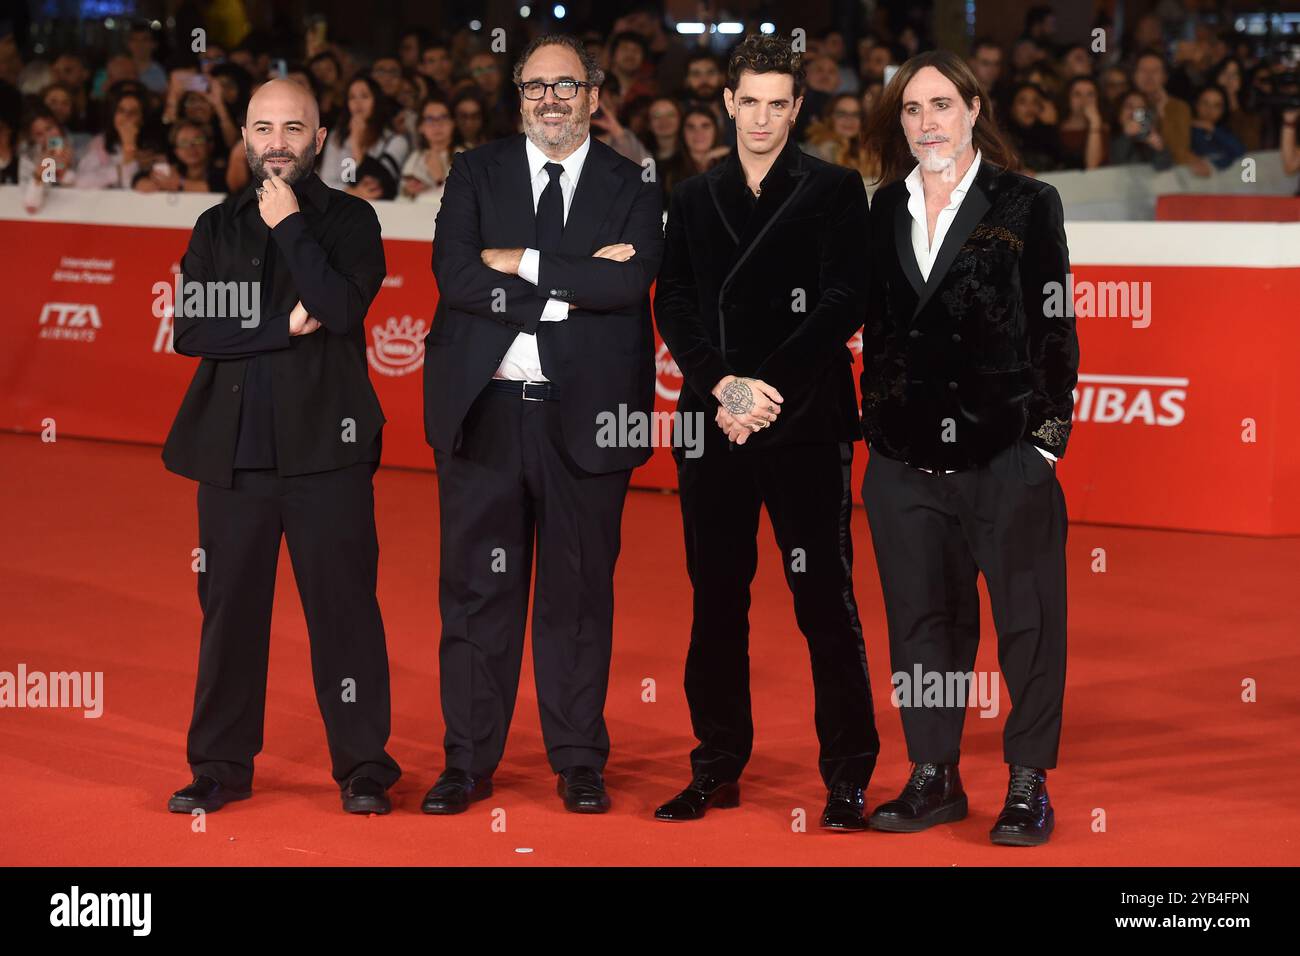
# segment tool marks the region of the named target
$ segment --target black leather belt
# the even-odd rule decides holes
[[[556,384],[549,382],[528,382],[516,380],[494,379],[490,380],[489,387],[495,390],[509,393],[524,400],[538,401],[559,400],[559,390]]]

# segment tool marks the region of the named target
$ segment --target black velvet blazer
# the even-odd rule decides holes
[[[737,447],[744,452],[784,444],[860,440],[851,355],[846,343],[864,323],[867,290],[870,211],[860,174],[805,154],[789,141],[761,184],[761,195],[751,203],[737,152],[707,172],[682,181],[671,191],[663,264],[657,280],[654,305],[658,329],[685,378],[677,408],[683,413],[705,413],[706,451],[729,444],[713,421],[718,404],[710,390],[728,373],[760,379],[775,387],[786,400],[776,422]]]
[[[913,252],[907,187],[902,180],[879,189],[873,200],[871,304],[864,334],[862,424],[873,451],[926,468],[960,469],[980,465],[1021,438],[1062,457],[1070,432],[1079,353],[1073,316],[1048,316],[1046,284],[1066,282],[1069,266],[1061,200],[1054,187],[983,161],[951,225],[927,281],[923,281]]]

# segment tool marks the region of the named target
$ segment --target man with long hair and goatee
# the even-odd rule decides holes
[[[1079,353],[1073,318],[1057,307],[1069,269],[1061,199],[1053,187],[1010,171],[1016,161],[992,124],[991,102],[967,65],[957,55],[935,50],[909,59],[886,86],[867,136],[880,155],[881,185],[873,204],[870,305],[864,336],[863,428],[871,450],[863,490],[884,595],[895,687],[913,772],[898,798],[875,809],[868,822],[875,829],[909,833],[965,817],[968,803],[957,771],[966,695],[935,701],[926,686],[960,687],[972,678],[979,637],[978,573],[985,576],[997,632],[999,662],[1012,700],[1002,748],[1011,773],[1005,804],[989,835],[995,844],[1032,845],[1046,843],[1055,824],[1045,776],[1058,760],[1066,662],[1066,506],[1055,472],[1070,432]]]

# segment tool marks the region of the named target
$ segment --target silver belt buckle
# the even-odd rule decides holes
[[[540,397],[530,398],[528,394],[528,389],[530,385],[545,387],[548,383],[544,382],[532,382],[527,380],[523,382],[522,389],[522,396],[523,400],[534,401],[544,401],[545,399]]]

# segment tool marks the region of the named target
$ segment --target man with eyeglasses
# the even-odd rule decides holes
[[[514,95],[515,90],[503,82],[502,69],[495,54],[487,52],[473,54],[469,62],[469,71],[473,81],[480,91],[485,107],[485,124],[488,138],[499,138],[513,135],[518,132],[518,104]]]
[[[425,425],[437,466],[441,529],[439,599],[441,613],[440,674],[446,769],[423,800],[426,814],[454,814],[492,793],[492,776],[500,762],[516,697],[535,551],[537,557],[531,644],[543,739],[567,811],[600,814],[610,806],[602,776],[610,745],[603,714],[612,644],[614,567],[619,552],[621,513],[631,471],[651,454],[633,435],[612,442],[597,428],[601,417],[649,415],[654,405],[654,351],[648,291],[661,260],[663,241],[660,193],[638,167],[589,135],[603,73],[584,46],[567,35],[543,35],[528,45],[515,68],[524,133],[461,153],[453,161],[437,222],[432,262],[440,299],[425,346]]]
[[[396,102],[401,89],[402,71],[399,61],[394,57],[381,57],[374,62],[371,69],[371,75],[385,95]]]

